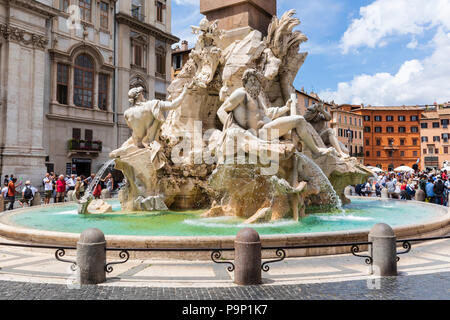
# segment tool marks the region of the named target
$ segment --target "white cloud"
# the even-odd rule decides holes
[[[417,48],[418,44],[418,43],[417,39],[414,38],[407,44],[407,48],[412,49],[413,49]]]
[[[342,37],[340,43],[343,53],[347,53],[351,48],[355,49],[365,46],[372,48],[385,44],[384,37],[396,35],[421,35],[426,29],[438,26],[442,26],[450,30],[450,1],[446,0],[377,0],[365,7],[360,8],[360,19],[353,19],[351,24]]]
[[[418,48],[419,43],[416,37],[427,31],[435,30],[435,34],[432,40],[423,46],[430,50],[430,55],[422,60],[409,60],[404,62],[395,74],[382,72],[371,75],[363,74],[354,76],[352,80],[339,83],[335,91],[328,89],[323,91],[319,94],[325,99],[341,103],[381,105],[425,104],[450,100],[450,0],[376,0],[371,4],[365,7],[360,8],[360,18],[354,20],[341,38],[340,46],[343,53],[363,47],[375,48],[387,45],[389,40],[399,36],[411,35],[411,40],[405,47],[412,49]]]
[[[326,100],[333,100],[337,103],[341,103],[381,105],[404,105],[427,104],[435,102],[442,102],[450,100],[450,32],[443,27],[439,27],[436,34],[429,44],[434,50],[430,56],[422,60],[413,60],[405,61],[399,69],[397,73],[393,75],[389,73],[379,73],[372,75],[359,75],[354,77],[351,81],[339,83],[336,91],[328,90],[322,91],[319,95]]]
[[[198,6],[200,0],[175,0],[174,2],[178,5],[194,5]]]

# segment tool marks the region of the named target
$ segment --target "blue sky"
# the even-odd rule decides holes
[[[313,90],[326,100],[342,103],[381,105],[407,105],[440,103],[450,101],[450,0],[277,0],[278,17],[290,9],[295,9],[302,24],[298,27],[310,40],[301,46],[301,51],[308,51],[309,55],[293,83],[297,89],[304,87],[308,92]],[[172,0],[172,33],[180,38],[189,40],[191,47],[195,38],[191,33],[190,25],[196,25],[203,17],[199,12],[199,0]]]

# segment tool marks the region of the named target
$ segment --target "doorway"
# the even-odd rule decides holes
[[[80,176],[82,175],[86,177],[89,177],[91,173],[91,168],[92,160],[90,159],[79,159],[76,158],[72,159],[72,167],[74,172],[71,173],[78,175],[76,176]]]

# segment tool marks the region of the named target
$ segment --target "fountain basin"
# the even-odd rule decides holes
[[[89,227],[98,227],[105,233],[108,247],[121,248],[233,248],[236,231],[245,226],[238,221],[221,221],[216,218],[201,219],[198,212],[174,212],[158,216],[154,214],[122,215],[104,215],[82,216],[70,213],[71,209],[76,212],[76,204],[70,203],[14,210],[0,215],[0,235],[10,239],[27,242],[69,246],[75,246],[80,232]],[[346,213],[312,215],[297,223],[285,220],[261,225],[250,225],[260,233],[263,246],[287,246],[351,242],[366,242],[370,227],[379,222],[385,222],[393,227],[398,239],[442,235],[450,232],[450,215],[447,207],[415,201],[385,200],[370,198],[351,197],[354,203],[344,206]],[[210,252],[139,252],[137,257],[153,257],[198,259],[209,258]],[[349,247],[331,247],[327,248],[317,248],[288,250],[288,256],[306,256],[344,253],[349,252]],[[130,228],[129,218],[136,224],[145,221],[153,226],[153,231],[149,228]],[[71,232],[67,232],[67,226],[58,225],[58,219],[68,216]],[[121,219],[129,229],[126,235],[116,228]],[[167,221],[178,220],[172,225],[157,224],[158,218]],[[275,252],[263,251],[263,257],[271,257]],[[224,252],[225,258],[232,258],[234,252]],[[366,207],[365,211],[357,212],[362,207]],[[207,232],[200,232],[206,228]],[[198,232],[194,236],[191,232]]]

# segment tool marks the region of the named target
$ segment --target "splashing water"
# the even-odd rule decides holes
[[[305,155],[301,153],[296,152],[296,156],[302,160],[311,172],[311,176],[317,181],[320,188],[321,192],[327,192],[331,201],[330,201],[332,205],[336,206],[336,208],[340,210],[343,215],[346,211],[342,208],[342,204],[341,200],[334,189],[330,182],[322,170],[315,162]]]
[[[112,159],[103,164],[103,165],[92,180],[87,188],[83,197],[83,199],[87,199],[90,196],[102,177],[102,176],[108,167],[113,163],[114,163],[115,159]]]

